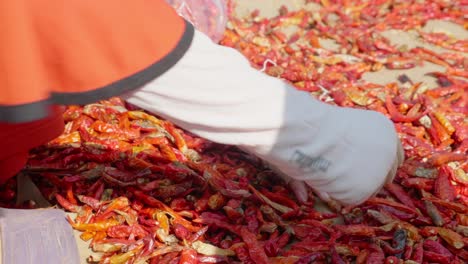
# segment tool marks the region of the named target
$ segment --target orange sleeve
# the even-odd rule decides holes
[[[61,134],[64,126],[61,110],[53,105],[63,104],[86,104],[118,95],[141,86],[162,74],[174,65],[184,54],[189,47],[193,36],[193,27],[179,16],[164,0],[8,0],[0,2],[0,32],[1,36],[0,57],[0,183],[11,177],[24,166],[29,149],[45,143]]]
[[[18,123],[38,120],[50,114],[49,109],[51,104],[86,104],[117,95],[141,86],[165,72],[181,58],[190,45],[193,34],[193,27],[179,16],[164,0],[46,0],[15,0],[13,1],[0,1],[0,33],[2,37],[0,48],[0,110],[0,122]]]

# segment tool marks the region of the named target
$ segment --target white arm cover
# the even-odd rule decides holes
[[[243,149],[265,160],[292,179],[304,181],[324,198],[332,198],[346,204],[359,204],[382,187],[397,155],[397,136],[392,123],[384,116],[376,112],[335,107],[314,99],[307,93],[296,90],[281,80],[266,75],[250,67],[249,63],[237,50],[217,45],[200,32],[196,32],[192,45],[183,58],[165,74],[126,97],[129,102],[172,121],[179,126],[195,134],[218,143],[237,145]]]

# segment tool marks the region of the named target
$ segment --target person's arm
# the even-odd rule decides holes
[[[295,180],[296,192],[300,199],[305,199],[305,187],[298,182],[305,182],[325,199],[332,198],[344,204],[357,204],[362,202],[381,188],[385,182],[392,179],[398,164],[402,160],[401,153],[397,155],[399,141],[392,123],[384,116],[377,112],[336,107],[326,104],[314,99],[307,93],[296,90],[282,80],[268,76],[250,67],[249,62],[238,52],[233,49],[214,44],[209,38],[197,31],[190,48],[181,60],[166,73],[138,90],[125,96],[129,102],[168,119],[188,131],[218,143],[236,145],[244,150],[262,158],[289,178]]]

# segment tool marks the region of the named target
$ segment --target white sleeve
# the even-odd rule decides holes
[[[236,50],[217,45],[204,35],[197,31],[191,46],[183,58],[166,73],[126,97],[129,102],[170,120],[179,126],[195,134],[215,142],[235,145],[265,160],[291,178],[304,181],[323,196],[333,198],[345,204],[357,204],[369,197],[382,186],[396,156],[397,136],[392,123],[384,116],[376,112],[335,107],[313,99],[308,93],[299,91],[279,79],[271,77],[252,68],[247,60]]]

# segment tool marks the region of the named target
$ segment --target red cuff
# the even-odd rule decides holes
[[[5,159],[0,160],[0,184],[4,184],[8,179],[12,177],[22,169],[26,163],[28,158],[28,152],[21,152],[23,153],[18,153],[10,155],[10,156],[5,158]]]
[[[52,116],[42,120],[20,124],[10,124],[0,123],[0,183],[3,183],[20,171],[23,168],[27,161],[29,150],[47,142],[57,137],[63,132],[64,126],[64,122],[62,116],[62,109],[58,107],[54,109]]]

